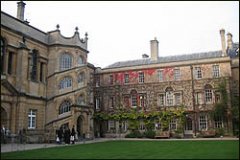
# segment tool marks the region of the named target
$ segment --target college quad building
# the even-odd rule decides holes
[[[145,54],[139,60],[119,62],[112,64],[105,68],[98,68],[88,62],[88,35],[80,36],[76,26],[73,37],[62,37],[58,24],[55,30],[46,33],[30,25],[24,18],[24,12],[25,2],[18,2],[17,18],[1,11],[1,123],[12,136],[16,135],[23,130],[28,137],[28,141],[43,141],[55,139],[56,129],[69,127],[70,129],[74,126],[80,136],[85,135],[87,139],[99,136],[116,136],[119,132],[119,122],[111,120],[100,122],[95,122],[94,113],[103,112],[110,113],[119,107],[128,108],[137,108],[141,111],[159,111],[169,109],[176,109],[183,104],[187,119],[185,123],[184,132],[187,136],[203,130],[215,128],[223,128],[230,134],[232,130],[231,95],[239,96],[239,44],[232,41],[232,36],[229,32],[225,41],[225,30],[220,30],[222,49],[218,51],[164,57],[158,56],[158,39],[151,40],[150,45],[151,50],[150,57]],[[226,88],[228,96],[228,105],[227,120],[220,117],[214,120],[208,113],[214,108],[214,104],[222,98],[217,88],[222,79],[226,79]],[[179,123],[176,119],[172,119],[168,129],[174,131]],[[124,122],[121,126],[123,134],[128,132],[128,123]],[[145,128],[141,123],[140,130]]]

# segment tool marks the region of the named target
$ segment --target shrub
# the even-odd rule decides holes
[[[151,139],[155,138],[156,132],[152,130],[149,130],[144,132],[144,137],[149,138],[153,138]]]
[[[224,129],[222,128],[218,128],[220,129],[216,129],[216,137],[219,137],[224,135]]]
[[[136,130],[134,131],[133,131],[126,135],[125,138],[141,138],[144,136],[139,132],[141,131]]]

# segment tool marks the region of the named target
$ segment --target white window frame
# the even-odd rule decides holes
[[[100,109],[100,98],[98,96],[95,100],[95,109],[98,110]]]
[[[70,111],[71,110],[70,105],[71,107],[71,102],[67,100],[66,100],[62,103],[61,104],[59,108],[59,115],[63,114]]]
[[[219,117],[214,117],[214,122],[215,128],[223,128],[224,127],[223,124],[223,117],[217,116]]]
[[[35,129],[36,127],[36,117],[37,111],[32,109],[30,109],[28,113],[28,129]]]
[[[85,99],[84,95],[80,95],[77,100],[77,104],[80,105],[85,105]]]
[[[164,94],[159,94],[159,106],[164,106],[164,101],[165,97]]]
[[[124,74],[124,82],[125,84],[129,83],[129,74]]]
[[[201,79],[202,77],[202,72],[201,67],[195,67],[195,79]]]
[[[85,75],[85,73],[84,72],[80,72],[78,76],[78,83],[84,83]]]
[[[205,89],[205,102],[208,103],[212,103],[213,101],[213,93],[212,89]]]
[[[200,115],[199,118],[199,129],[202,130],[207,130],[208,126],[207,121],[207,116],[205,113],[204,115]]]
[[[216,64],[212,66],[212,70],[213,78],[219,78],[220,76],[220,69],[219,65],[216,65]]]
[[[61,55],[60,60],[60,69],[61,71],[69,69],[72,67],[72,57],[69,53],[65,53]]]
[[[158,79],[161,83],[163,80],[163,70],[158,70]]]
[[[139,79],[139,83],[144,83],[144,72],[140,72],[138,73],[139,75],[138,74]]]
[[[72,87],[72,78],[70,77],[65,77],[60,81],[59,88],[60,90],[63,89]]]
[[[116,122],[112,120],[108,120],[108,131],[110,132],[116,129],[115,123]]]
[[[78,65],[80,65],[84,64],[83,58],[84,57],[80,56],[78,58]]]
[[[174,98],[175,96],[175,105],[180,105],[182,103],[181,98],[181,93],[175,93]]]
[[[176,130],[177,128],[177,120],[178,119],[174,118],[170,120],[169,126],[170,130]]]
[[[173,106],[174,104],[174,96],[173,91],[167,91],[166,94],[166,106]]]
[[[176,81],[181,79],[181,76],[180,69],[174,69],[174,80],[176,80]]]

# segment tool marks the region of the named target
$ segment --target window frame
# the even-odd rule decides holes
[[[37,115],[37,110],[35,109],[29,109],[28,114],[28,129],[36,129],[36,123],[37,125],[36,121]],[[36,114],[33,114],[34,113]]]
[[[62,71],[67,70],[72,68],[72,64],[73,58],[71,54],[69,53],[63,53],[60,57],[60,66],[59,67],[60,71]]]

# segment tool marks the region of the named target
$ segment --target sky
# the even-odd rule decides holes
[[[85,31],[88,33],[88,61],[97,67],[105,67],[113,63],[120,61],[133,60],[142,58],[142,54],[146,54],[150,55],[150,41],[156,37],[159,42],[159,56],[161,57],[174,55],[195,53],[221,50],[221,42],[219,30],[224,28],[226,32],[232,33],[234,42],[239,42],[239,1],[202,1],[204,2],[174,1],[85,1],[24,1],[26,4],[24,17],[33,26],[45,32],[51,31],[56,29],[56,25],[59,24],[61,33],[64,37],[69,37],[73,36],[77,25],[80,33],[80,38],[84,38]],[[17,1],[1,1],[1,10],[15,17],[17,14]]]

